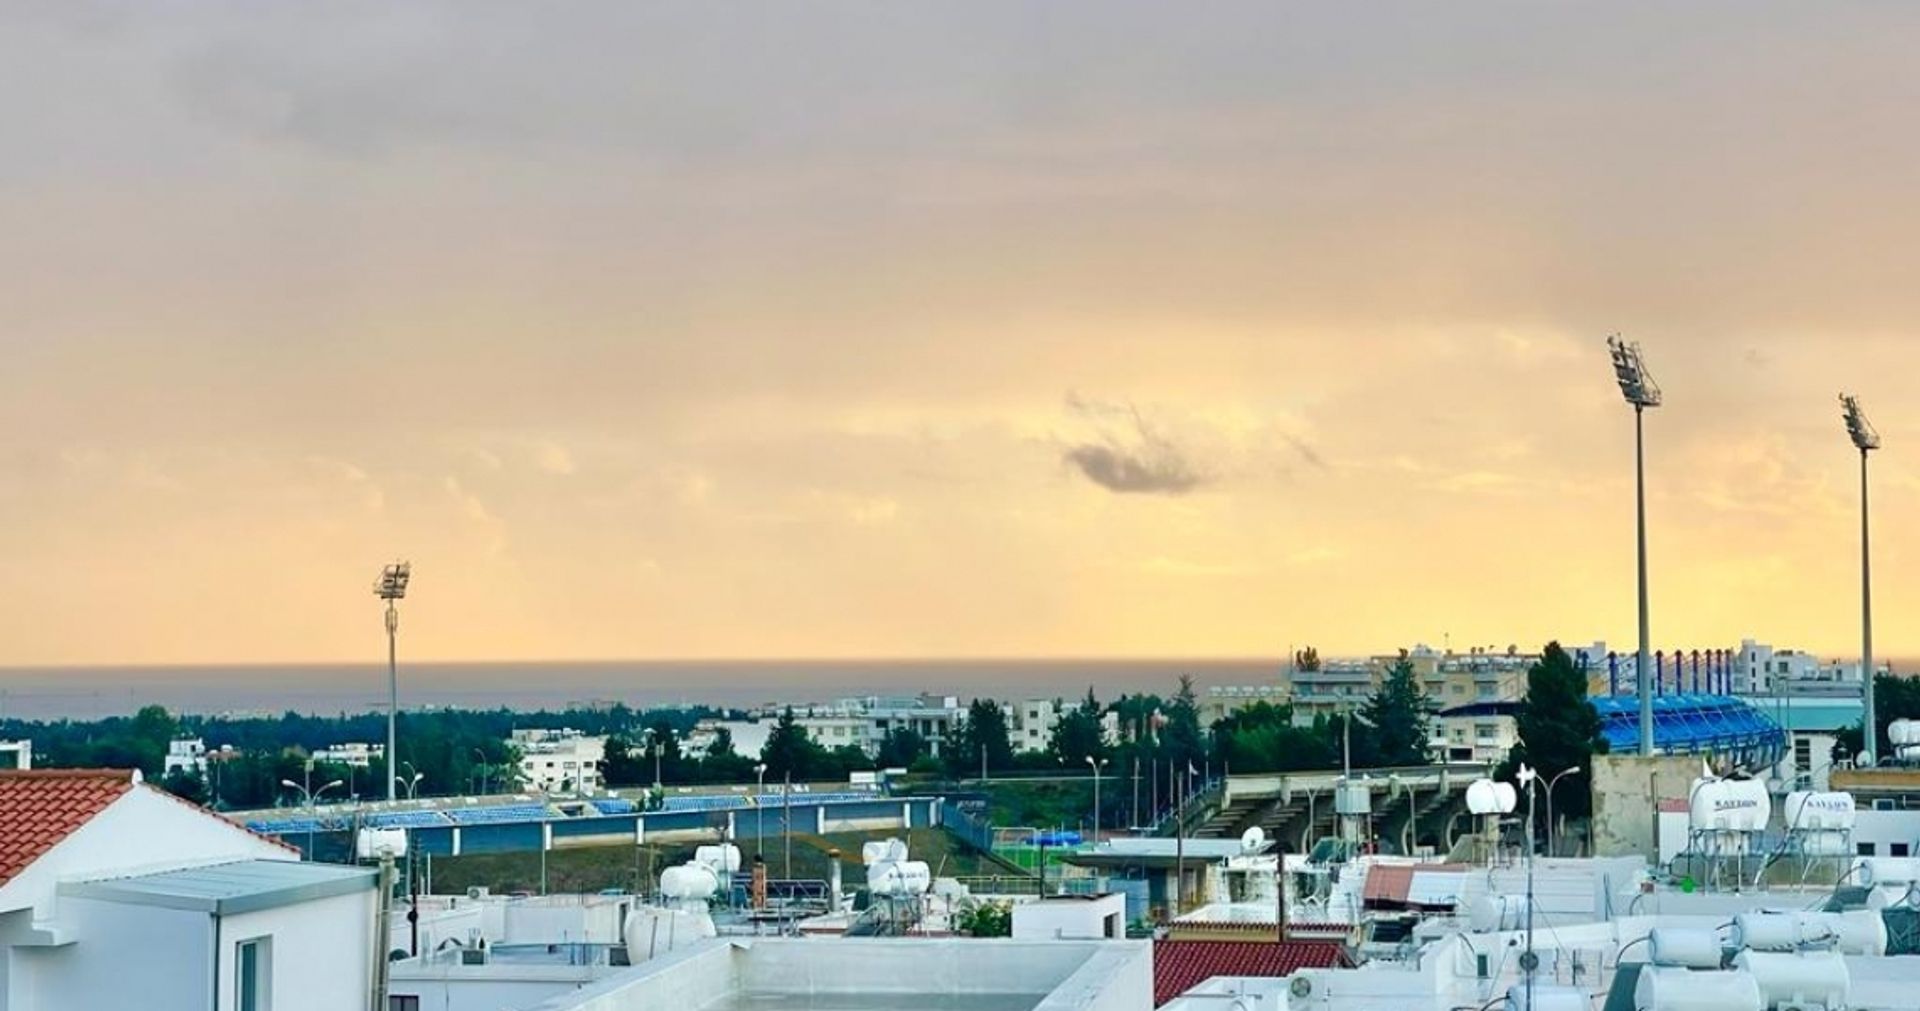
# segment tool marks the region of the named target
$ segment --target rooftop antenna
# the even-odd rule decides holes
[[[1881,446],[1880,436],[1865,416],[1856,397],[1842,393],[1839,398],[1843,408],[1843,419],[1850,438],[1860,455],[1861,563],[1863,719],[1864,751],[1869,767],[1877,766],[1877,732],[1872,635],[1871,576],[1868,496],[1868,454]]]
[[[1639,755],[1654,755],[1652,688],[1650,684],[1650,636],[1644,459],[1644,413],[1646,409],[1660,406],[1663,399],[1661,390],[1646,367],[1640,347],[1615,335],[1608,338],[1608,346],[1617,381],[1623,396],[1635,413],[1637,549],[1638,559],[1638,608],[1639,638],[1636,669],[1636,683],[1639,700]]]
[[[379,581],[375,584],[374,591],[377,597],[386,602],[385,625],[389,642],[389,710],[385,758],[386,776],[386,796],[389,803],[396,801],[396,762],[397,758],[396,737],[397,715],[397,639],[398,619],[397,602],[405,597],[410,577],[410,562],[400,561],[384,567]]]

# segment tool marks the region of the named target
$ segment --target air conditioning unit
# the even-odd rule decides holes
[[[464,966],[484,966],[488,964],[488,952],[486,948],[475,947],[461,949],[460,956],[460,964]]]
[[[490,889],[485,886],[472,886],[467,889],[467,898],[474,900],[484,899],[490,896]]]

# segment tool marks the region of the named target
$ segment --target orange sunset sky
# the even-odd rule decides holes
[[[1661,648],[1731,645],[1746,634],[1839,656],[1858,650],[1856,467],[1834,396],[1857,391],[1888,443],[1874,461],[1879,653],[1919,655],[1920,553],[1920,198],[1920,7],[1878,4],[1343,5],[1062,3],[541,5],[470,3],[275,5],[236,2],[160,10],[121,4],[9,5],[0,21],[0,480],[0,665],[363,659],[382,648],[372,578],[394,556],[416,565],[401,646],[413,658],[1279,655],[1296,643],[1345,654],[1425,641],[1535,645],[1551,636],[1632,644],[1632,420],[1611,380],[1603,340],[1613,330],[1642,342],[1669,401],[1648,419],[1656,637]]]

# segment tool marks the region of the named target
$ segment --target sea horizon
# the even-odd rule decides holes
[[[406,661],[399,666],[401,709],[458,708],[533,710],[620,702],[636,708],[690,705],[745,708],[777,703],[808,703],[871,695],[932,695],[1010,700],[1043,697],[1076,698],[1091,688],[1103,702],[1130,693],[1173,694],[1183,673],[1201,686],[1274,682],[1285,668],[1286,658],[951,657],[947,658],[873,658]],[[385,710],[388,667],[378,662],[24,665],[0,667],[0,718],[35,720],[106,718],[157,703],[180,715],[278,714],[288,712],[322,715]]]

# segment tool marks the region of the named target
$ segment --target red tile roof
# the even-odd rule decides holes
[[[1328,968],[1353,964],[1341,944],[1323,941],[1211,941],[1159,940],[1154,943],[1154,1006],[1159,1007],[1209,979],[1219,976],[1284,977],[1304,968]]]
[[[0,886],[13,879],[29,865],[134,787],[132,772],[107,770],[58,769],[54,770],[0,771]]]

